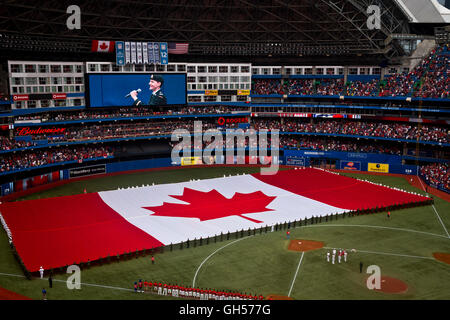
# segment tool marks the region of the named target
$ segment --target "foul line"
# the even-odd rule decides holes
[[[446,233],[448,238],[450,238],[450,235],[447,230],[436,209],[434,205],[435,204],[432,204],[432,208],[433,208],[440,222]],[[423,190],[426,194],[429,197],[428,191],[427,193],[425,188],[419,176],[416,177],[418,178]]]
[[[127,291],[133,292],[135,290],[131,289],[118,287],[101,285],[96,284],[84,283],[81,282],[80,285],[85,286],[98,287],[102,288],[118,290]],[[25,276],[21,275],[12,274],[4,273],[0,273],[1,276],[7,276],[14,277],[25,278]],[[65,283],[68,281],[66,280],[53,279],[54,282],[60,282]],[[48,278],[44,278],[34,278],[37,280],[48,280]]]
[[[250,237],[246,237],[239,239],[227,244],[224,246],[216,250],[212,253],[206,258],[205,258],[196,271],[194,276],[193,281],[192,287],[195,288],[195,283],[197,275],[203,264],[216,253],[221,250],[227,247],[228,246],[233,244],[239,241],[249,238]]]
[[[418,233],[448,239],[446,236],[437,234],[420,231],[413,230],[409,229],[398,228],[392,227],[379,226],[361,225],[347,225],[335,224],[331,224],[329,225],[318,225],[310,226],[312,225],[306,226],[297,227],[300,228],[304,228],[325,227],[362,227],[369,228],[382,229],[395,230],[409,232]]]
[[[302,252],[302,254],[300,258],[299,265],[298,263],[297,269],[292,282],[288,295],[288,297],[290,297],[293,286],[297,277],[298,272],[303,259],[304,255],[305,252]]]
[[[355,249],[357,253],[360,252],[365,253],[376,254],[385,255],[396,256],[413,258],[424,259],[435,260],[435,259],[431,257],[417,256],[402,254],[398,254],[382,252],[368,251],[363,250]],[[340,248],[327,247],[323,247],[323,249],[338,249]],[[348,251],[351,249],[345,249]]]

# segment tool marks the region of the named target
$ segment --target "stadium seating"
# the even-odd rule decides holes
[[[436,163],[420,167],[420,172],[421,176],[425,179],[426,183],[447,190],[447,192],[450,192],[450,172],[448,163]]]
[[[280,79],[255,79],[252,84],[252,93],[258,95],[283,94],[285,93],[282,87]]]
[[[90,110],[89,112],[84,111],[68,112],[53,112],[41,113],[37,115],[24,115],[16,117],[16,121],[25,122],[31,120],[39,120],[42,122],[55,122],[81,120],[105,119],[149,116],[168,115],[204,114],[220,114],[235,111],[249,112],[249,107],[228,106],[224,105],[214,106],[207,105],[209,106],[193,106],[181,107],[173,110],[169,109],[164,112],[160,110],[156,111],[152,109],[140,108],[134,108],[126,107],[114,109],[94,111]]]
[[[373,80],[369,82],[357,81],[352,81],[347,83],[345,93],[346,96],[362,96],[366,97],[371,96],[378,96],[379,88],[379,80]]]
[[[265,120],[257,119],[252,122],[256,130],[267,129],[278,129],[283,132],[296,132],[315,133],[338,134],[377,137],[412,140],[416,140],[419,134],[419,141],[432,141],[446,143],[450,143],[450,134],[447,128],[424,125],[419,132],[418,126],[409,124],[397,123],[366,122],[360,121],[344,121],[326,120],[315,123],[304,122],[289,120],[284,120],[283,124],[278,120]]]
[[[44,150],[37,150],[32,152],[8,154],[1,157],[0,164],[0,172],[12,171],[47,165],[61,162],[72,161],[76,161],[80,163],[89,159],[104,158],[110,157],[114,155],[114,151],[111,147],[97,146],[88,147],[84,146],[78,146],[70,148],[63,148]]]
[[[448,77],[449,67],[449,44],[443,46],[439,46],[430,53],[419,65],[409,72],[405,72],[388,75],[382,80],[375,79],[370,81],[349,81],[345,84],[343,79],[334,79],[325,77],[321,79],[290,79],[285,81],[283,86],[280,79],[254,79],[252,85],[252,93],[258,95],[285,94],[296,96],[329,96],[342,95],[357,97],[414,97],[446,99],[450,98],[450,81]]]

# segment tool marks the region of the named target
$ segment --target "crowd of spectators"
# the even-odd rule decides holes
[[[449,69],[449,54],[450,54],[448,45],[437,48],[428,61],[426,73],[425,73],[421,83],[419,83],[413,95],[414,97],[433,98],[450,98],[450,81],[448,77]]]
[[[120,138],[128,138],[132,137],[170,135],[176,130],[187,130],[192,133],[194,130],[194,121],[181,121],[150,122],[142,122],[120,123],[119,124],[113,123],[101,125],[94,125],[82,127],[70,127],[65,134],[51,138],[48,138],[49,142],[95,140],[100,140]],[[202,121],[202,130],[204,131],[217,127],[217,123]],[[230,127],[234,125],[229,125]]]
[[[55,122],[81,120],[117,118],[124,118],[148,116],[167,115],[205,114],[218,114],[229,113],[237,111],[250,112],[250,107],[226,106],[216,105],[218,106],[193,106],[181,107],[177,109],[158,110],[142,107],[144,108],[135,108],[129,107],[110,109],[106,111],[96,111],[58,112],[52,112],[36,115],[25,115],[16,117],[16,120],[21,122],[39,120],[42,122]]]
[[[38,141],[45,141],[50,144],[65,142],[82,142],[92,140],[102,140],[124,138],[129,138],[149,136],[154,136],[171,135],[176,129],[185,129],[192,133],[194,132],[194,121],[171,120],[173,121],[163,120],[165,121],[142,121],[119,123],[114,122],[102,124],[88,124],[81,126],[75,126],[67,127],[66,131],[62,134],[52,135],[35,135],[31,141],[22,141],[13,139],[9,139],[5,137],[0,137],[0,150],[10,150],[28,147],[36,146]],[[213,129],[218,127],[217,122],[211,121],[201,121],[203,133],[209,129]],[[225,129],[238,127],[238,123],[227,123],[222,126]]]
[[[112,147],[98,146],[78,146],[70,148],[62,147],[54,149],[46,149],[10,154],[2,157],[0,161],[0,172],[5,172],[41,166],[49,164],[74,160],[80,162],[95,158],[104,158],[115,155]],[[279,146],[282,149],[300,149],[320,151],[331,151],[373,153],[397,155],[402,155],[402,147],[390,144],[372,143],[363,140],[359,141],[354,139],[307,136],[281,135]],[[448,188],[449,177],[448,165],[438,165],[436,164],[421,168],[421,172],[426,178],[428,182],[437,185],[443,181],[446,182],[445,188]],[[241,141],[236,138],[235,147],[240,148],[257,148],[261,146],[261,140],[252,140],[247,137]],[[203,141],[201,147],[203,149],[207,148],[211,143]],[[222,147],[225,152],[227,140],[223,138]],[[267,147],[271,147],[271,142],[270,135],[267,140]],[[176,146],[174,142],[169,142],[172,147]]]
[[[408,96],[412,90],[415,83],[417,79],[416,75],[413,73],[402,72],[404,73],[399,73],[386,77],[380,84],[380,91],[379,96],[385,97],[389,97]]]
[[[450,172],[448,163],[436,163],[420,167],[420,173],[424,178],[427,184],[430,184],[445,189],[450,192]]]
[[[114,155],[114,151],[113,148],[104,146],[76,146],[78,147],[37,150],[30,152],[9,154],[5,155],[0,158],[0,172],[5,172],[24,169],[62,162],[75,160],[81,163],[82,162],[90,159],[101,158],[106,158]]]
[[[345,91],[345,95],[348,96],[363,96],[367,97],[372,96],[378,96],[379,88],[379,80],[375,79],[373,80],[368,82],[358,81],[349,81],[346,86]]]
[[[345,84],[343,79],[320,78],[314,79],[290,79],[283,82],[281,79],[258,79],[254,80],[252,86],[253,94],[266,95],[272,94],[307,95],[331,96],[336,95],[375,97],[404,97],[408,96],[428,98],[450,98],[450,81],[448,77],[449,67],[449,57],[450,55],[449,44],[436,48],[412,70],[409,72],[396,73],[388,76],[383,80],[361,81],[350,81]]]
[[[257,79],[252,82],[252,93],[255,94],[259,95],[280,94],[284,94],[285,92],[282,86],[281,80],[279,79]]]
[[[287,91],[288,95],[314,95],[315,93],[313,80],[303,79],[296,79],[294,80],[290,80],[287,85]]]
[[[392,145],[388,146],[379,144],[372,144],[365,142],[356,140],[351,142],[338,139],[334,139],[315,137],[284,136],[283,136],[280,137],[280,145],[282,148],[295,149],[309,149],[321,151],[334,151],[349,152],[372,153],[379,153],[395,155],[401,155],[401,149]]]
[[[312,123],[303,121],[293,120],[288,120],[284,119],[282,124],[280,120],[268,119],[255,119],[252,123],[256,130],[267,129],[277,129],[283,132],[293,132],[316,133],[352,135],[412,140],[416,140],[418,135],[420,141],[428,141],[444,143],[450,143],[450,132],[448,128],[434,126],[422,125],[420,131],[417,125],[398,123],[391,123],[371,122],[340,120],[324,120]]]
[[[35,143],[31,141],[17,141],[13,139],[8,139],[7,137],[1,136],[0,137],[0,151],[11,150],[19,148],[29,147],[35,145]]]
[[[307,150],[328,151],[354,152],[369,153],[381,153],[395,155],[402,155],[402,150],[398,147],[391,145],[372,144],[362,141],[355,140],[351,142],[345,139],[333,139],[327,138],[283,135],[279,137],[279,145],[275,146],[281,149],[303,149]],[[243,139],[236,139],[233,146],[233,140],[231,143],[232,148],[247,148],[257,150],[262,146],[259,138],[253,140],[246,137]],[[213,151],[217,146],[212,146],[210,142],[203,142],[201,146],[196,148],[193,144],[192,147],[193,150],[209,150]],[[229,140],[223,139],[219,147],[224,152],[226,151]],[[272,148],[272,140],[269,134],[266,141],[266,148]],[[178,143],[170,142],[172,148]]]
[[[344,79],[321,79],[318,81],[316,81],[316,94],[319,95],[328,96],[341,95],[344,89]]]
[[[268,119],[254,118],[250,124],[252,128],[258,131],[263,129],[268,130],[276,129],[282,132],[317,133],[324,134],[339,134],[355,136],[374,137],[411,140],[416,141],[419,135],[419,141],[445,143],[450,143],[450,132],[448,128],[429,125],[421,125],[420,130],[418,125],[407,123],[398,123],[392,122],[388,123],[350,120],[335,120],[327,119],[308,121],[297,119],[283,119],[283,123],[280,119]],[[173,120],[171,121],[166,120],[162,121],[138,121],[117,123],[113,122],[102,124],[86,124],[82,126],[69,126],[63,134],[43,136],[37,135],[30,141],[23,141],[0,137],[0,151],[36,146],[38,142],[44,141],[49,144],[68,142],[83,142],[93,140],[100,140],[171,135],[176,129],[183,129],[192,133],[194,129],[194,121]],[[217,122],[211,120],[202,122],[202,131],[218,128]],[[238,128],[239,123],[227,123],[222,128],[226,129]]]
[[[290,95],[315,95],[328,96],[341,95],[345,87],[344,80],[342,79],[290,79],[286,84],[286,91]]]

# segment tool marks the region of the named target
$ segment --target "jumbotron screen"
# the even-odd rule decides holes
[[[88,74],[89,90],[89,107],[95,107],[132,106],[135,101],[129,92],[141,90],[139,91],[136,98],[140,101],[139,105],[175,105],[186,104],[187,97],[186,84],[186,74],[174,74],[147,73],[143,74]],[[151,84],[151,80],[154,80]]]

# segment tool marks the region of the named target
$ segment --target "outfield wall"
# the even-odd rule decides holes
[[[3,197],[20,192],[22,196],[47,189],[56,186],[79,180],[90,178],[100,175],[117,173],[131,171],[142,170],[156,168],[166,168],[172,166],[171,158],[158,158],[156,159],[151,159],[127,161],[93,165],[80,165],[79,167],[55,171],[44,175],[40,175],[1,184],[0,187],[0,195]],[[51,178],[57,176],[57,180]]]
[[[325,151],[297,150],[284,150],[284,164],[288,165],[303,166],[310,166],[312,163],[312,159],[320,160],[321,159],[326,160],[334,165],[336,169],[355,171],[364,171],[401,174],[416,175],[418,174],[418,166],[412,165],[402,165],[402,157],[397,155],[377,154],[363,153],[347,152]]]

